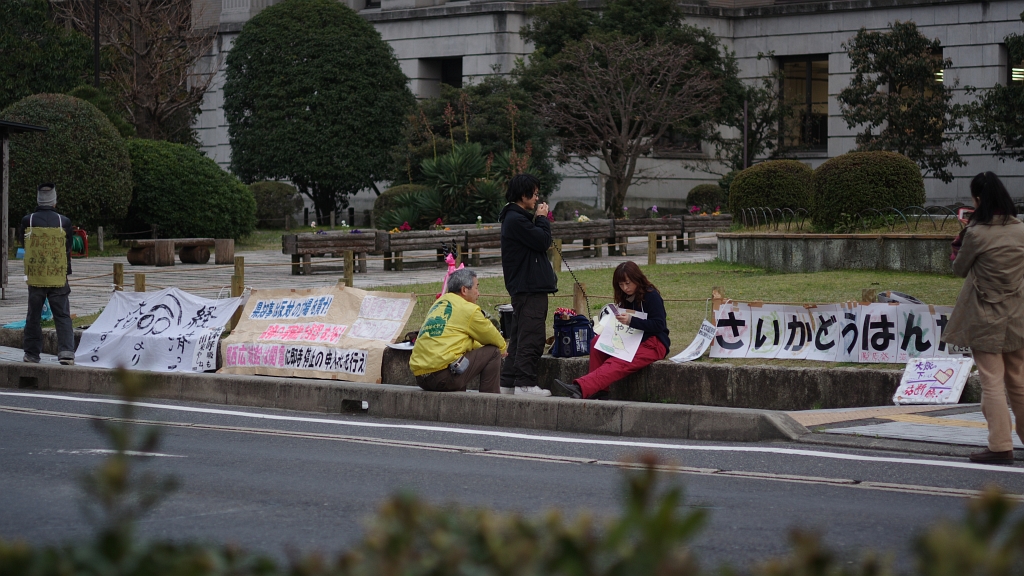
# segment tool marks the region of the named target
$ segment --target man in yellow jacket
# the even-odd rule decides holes
[[[480,393],[499,393],[499,381],[502,357],[506,355],[506,342],[476,303],[480,295],[476,273],[463,267],[448,278],[446,294],[437,300],[428,312],[415,343],[410,360],[410,366],[419,386],[427,391],[465,391],[469,380],[480,374]]]

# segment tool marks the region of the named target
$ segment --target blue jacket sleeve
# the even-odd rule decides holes
[[[647,315],[647,319],[641,319],[634,316],[630,320],[630,327],[636,329],[643,330],[645,334],[659,334],[665,332],[667,325],[667,314],[665,308],[663,299],[658,292],[654,291],[644,295],[643,306]]]

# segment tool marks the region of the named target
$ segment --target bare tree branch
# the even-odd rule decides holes
[[[202,20],[201,10],[194,10],[191,0],[104,0],[101,4],[100,27],[101,47],[108,61],[101,78],[125,115],[135,127],[139,137],[183,141],[191,140],[191,124],[220,64],[203,68],[201,60],[211,52],[217,31],[196,29],[194,23]],[[50,0],[57,21],[92,36],[93,30],[93,0]]]
[[[559,131],[561,152],[586,173],[606,178],[606,206],[610,215],[620,218],[626,193],[630,185],[645,177],[636,164],[639,158],[650,153],[655,142],[675,123],[682,124],[707,113],[719,103],[718,83],[694,61],[692,49],[657,42],[650,45],[621,36],[607,40],[589,39],[567,48],[558,56],[560,65],[544,78],[544,89],[537,97],[538,109],[552,127]],[[601,164],[593,165],[590,157],[600,158]]]

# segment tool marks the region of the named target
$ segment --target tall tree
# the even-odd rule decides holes
[[[100,4],[100,34],[104,60],[101,81],[107,93],[111,94],[124,116],[135,128],[137,135],[144,138],[195,144],[195,134],[192,128],[201,103],[218,67],[202,60],[210,53],[216,34],[215,30],[199,30],[193,25],[202,15],[193,11],[193,0],[103,0]],[[58,20],[90,36],[93,32],[94,0],[63,0],[52,3]]]
[[[539,112],[559,131],[562,152],[586,172],[606,178],[606,208],[610,216],[622,217],[624,200],[630,185],[642,179],[644,174],[637,166],[638,159],[650,152],[654,144],[672,125],[689,125],[696,119],[705,118],[720,102],[720,84],[695,59],[693,49],[655,40],[650,44],[616,34],[609,34],[600,39],[589,39],[566,46],[559,55],[559,65],[543,77],[544,90],[537,95]],[[601,160],[595,164],[590,159],[595,157]]]
[[[950,167],[966,165],[955,146],[965,113],[963,106],[953,103],[953,88],[943,83],[943,70],[952,66],[951,59],[943,58],[940,40],[930,40],[918,30],[915,23],[895,21],[886,32],[869,32],[863,28],[843,47],[848,50],[854,75],[849,86],[840,92],[838,99],[842,107],[842,115],[849,128],[863,127],[856,137],[857,151],[886,150],[900,153],[912,159],[928,174],[948,183],[954,179]]]
[[[325,220],[333,210],[347,206],[349,195],[393,177],[392,149],[403,139],[406,115],[416,103],[392,50],[370,23],[342,4],[332,0],[288,0],[267,8],[244,25],[227,58],[224,111],[228,122],[232,153],[232,170],[245,181],[288,179],[315,203],[318,220]]]
[[[971,123],[970,138],[980,141],[983,147],[994,152],[1001,161],[1012,160],[1024,162],[1024,82],[1013,83],[1009,82],[1005,85],[998,83],[992,88],[983,91],[973,87],[967,87],[968,92],[974,94],[981,92],[979,98],[968,106],[967,115]],[[1010,34],[1004,38],[1010,62],[1014,68],[1024,68],[1024,34]],[[1020,17],[1024,21],[1024,11]]]
[[[600,42],[613,37],[628,37],[649,46],[656,43],[674,46],[689,53],[693,64],[705,72],[714,85],[716,105],[678,120],[660,133],[665,139],[654,144],[659,148],[680,146],[688,150],[711,149],[710,157],[688,157],[682,163],[691,170],[718,171],[717,161],[740,164],[742,153],[742,141],[738,138],[725,138],[720,131],[720,126],[742,128],[742,101],[751,100],[756,119],[776,117],[779,110],[777,96],[767,99],[764,86],[758,83],[748,86],[738,80],[738,67],[735,57],[710,30],[687,24],[680,6],[673,0],[605,0],[595,11],[583,7],[575,0],[568,2],[531,8],[532,22],[520,31],[521,36],[535,45],[535,52],[517,68],[516,73],[523,87],[535,93],[543,92],[546,77],[556,71],[568,72],[561,54],[569,47],[589,39]],[[770,121],[750,123],[754,130],[748,132],[748,141],[766,150],[770,148],[771,132],[776,127]]]
[[[89,71],[90,45],[89,38],[77,32],[60,27],[51,21],[51,16],[46,0],[5,0],[0,3],[0,91],[0,110],[29,95],[39,93],[61,93],[70,90],[82,81]]]

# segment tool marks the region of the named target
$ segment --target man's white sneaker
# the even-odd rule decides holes
[[[500,387],[500,393],[503,394],[511,395],[515,393],[516,389],[515,387]]]
[[[538,386],[520,386],[515,388],[515,394],[535,395],[536,396],[547,397],[551,396],[551,392]]]

